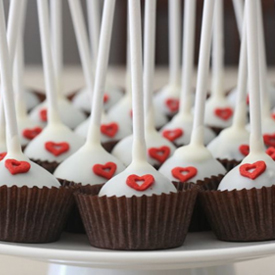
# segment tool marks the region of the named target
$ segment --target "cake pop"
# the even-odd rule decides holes
[[[78,136],[62,123],[59,116],[56,91],[56,85],[54,75],[54,66],[51,51],[50,39],[49,24],[47,5],[39,5],[38,13],[41,41],[44,70],[46,82],[46,90],[48,101],[48,123],[45,129],[34,139],[29,143],[25,150],[27,156],[33,159],[38,159],[44,161],[55,161],[59,163],[66,159],[81,147],[84,143],[84,139]]]
[[[180,85],[180,18],[181,6],[179,0],[175,0],[173,1],[169,1],[169,72],[169,82],[167,86],[166,86],[156,93],[154,100],[154,104],[158,107],[159,112],[163,113],[168,116],[171,117],[177,113],[179,109]]]
[[[70,128],[73,129],[82,122],[86,119],[86,117],[83,112],[80,111],[72,105],[70,101],[63,95],[62,75],[63,67],[63,57],[62,30],[62,0],[51,0],[51,20],[52,40],[54,67],[56,85],[57,97],[57,103],[60,113],[61,121]],[[37,106],[32,110],[30,114],[30,118],[37,123],[39,123],[44,126],[47,124],[47,105],[49,104],[46,100]]]
[[[85,145],[80,148],[76,153],[59,165],[54,174],[56,177],[76,182],[80,182],[84,185],[91,184],[100,184],[105,182],[122,171],[124,167],[120,161],[103,149],[100,143],[100,124],[103,105],[103,92],[101,87],[103,87],[106,80],[106,77],[110,47],[115,4],[115,1],[105,1],[103,16],[98,56],[95,75],[95,79],[94,96],[89,128],[87,139]],[[81,12],[80,2],[75,0],[69,0],[70,8],[74,20],[80,20],[80,18],[75,15]],[[78,173],[74,173],[77,169]]]
[[[194,71],[194,48],[195,38],[194,40],[195,32],[195,19],[196,1],[185,1],[184,27],[183,36],[184,36],[183,51],[183,59],[182,84],[179,113],[175,115],[169,123],[164,126],[161,130],[162,135],[170,141],[175,143],[178,147],[184,145],[188,144],[190,141],[193,122],[193,115],[191,111],[191,108],[193,104],[192,78]],[[215,136],[214,132],[210,128],[205,127],[204,141],[207,145]]]
[[[214,11],[213,38],[213,49],[212,53],[213,65],[212,92],[209,99],[206,101],[205,110],[205,124],[211,127],[219,133],[221,129],[231,126],[232,122],[233,114],[233,107],[228,100],[225,95],[224,88],[224,72],[223,53],[224,55],[223,47],[224,49],[223,42],[223,1],[216,1]]]
[[[225,174],[225,169],[212,155],[208,149],[204,145],[204,114],[205,108],[207,80],[208,77],[210,54],[212,19],[213,15],[214,1],[207,1],[204,8],[201,35],[201,43],[199,55],[198,76],[195,104],[194,119],[193,127],[190,144],[179,148],[178,148],[172,156],[160,167],[159,172],[160,172],[172,181],[189,182],[195,182],[214,175]]]
[[[156,10],[154,10],[147,4],[145,11],[144,36],[144,88],[146,112],[145,131],[145,139],[147,150],[147,159],[150,164],[158,167],[174,152],[175,146],[170,142],[166,139],[161,136],[156,130],[154,126],[154,108],[152,100],[153,83],[154,67],[155,59],[154,61],[155,53],[155,32]],[[133,141],[133,136],[123,139],[114,147],[112,154],[122,161],[127,166],[131,163],[132,159],[132,152],[127,149],[132,147]]]

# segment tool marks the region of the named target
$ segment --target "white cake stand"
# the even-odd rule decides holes
[[[140,274],[164,274],[175,275],[173,274],[190,275],[231,275],[235,274],[234,270],[233,263],[247,260],[260,258],[275,254],[275,241],[248,243],[231,243],[218,241],[212,233],[189,233],[184,246],[175,249],[155,251],[116,251],[99,249],[91,247],[88,242],[87,237],[83,235],[63,234],[61,240],[55,243],[45,244],[21,244],[0,242],[0,254],[22,257],[50,263],[48,274],[53,275],[82,275],[91,274],[95,275]]]

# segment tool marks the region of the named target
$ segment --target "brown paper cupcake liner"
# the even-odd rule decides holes
[[[66,225],[65,226],[64,231],[71,233],[80,234],[86,234],[85,230],[79,211],[75,202],[75,200],[72,208],[69,214]],[[79,190],[83,192],[93,192],[94,195],[98,194],[103,184],[96,185],[92,186],[91,185],[81,186],[81,184],[70,181],[59,179],[58,179],[61,185],[64,186],[69,186],[69,187],[73,186],[77,186],[77,190]]]
[[[261,189],[255,189],[248,190],[244,189],[239,191],[235,190],[231,191],[211,191],[201,192],[199,196],[213,230],[218,239],[225,241],[235,241],[240,242],[274,240],[275,238],[275,186],[273,186],[268,188],[264,187]]]
[[[223,165],[227,172],[228,172],[237,166],[242,162],[240,161],[239,161],[232,159],[234,160],[224,159],[218,159],[220,158],[216,159]]]
[[[188,231],[191,232],[197,232],[210,231],[211,227],[208,221],[204,208],[201,203],[201,202],[198,196],[195,205],[190,224]],[[224,176],[220,175],[218,176],[213,176],[210,178],[206,178],[203,180],[197,181],[195,184],[200,187],[200,192],[202,192],[206,190],[217,190],[218,186]]]
[[[114,140],[116,141],[111,141],[102,143],[103,148],[108,152],[111,153],[111,152],[115,146],[119,141],[120,140]]]
[[[37,187],[29,188],[26,185],[20,188],[16,186],[9,187],[5,186],[0,186],[0,240],[2,241],[28,243],[45,243],[57,241],[61,234],[74,201],[73,194],[73,188],[67,188],[63,187],[57,188],[50,188],[44,187],[41,189]]]
[[[166,249],[181,246],[185,240],[194,205],[199,188],[192,184],[177,183],[177,187],[179,191],[176,193],[158,195],[126,198],[127,197],[101,197],[86,193],[75,193],[77,204],[91,245],[96,247],[103,248],[121,250],[147,250]]]
[[[36,159],[32,159],[30,160],[34,162],[38,165],[42,167],[52,174],[53,174],[56,169],[60,163],[59,163],[55,161],[49,162],[51,161],[44,161]]]

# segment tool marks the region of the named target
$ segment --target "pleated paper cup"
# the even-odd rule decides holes
[[[230,160],[228,159],[218,159],[220,158],[216,159],[223,165],[227,172],[228,172],[237,166],[241,163],[241,161],[233,160],[235,159]]]
[[[201,204],[200,197],[198,196],[195,204],[193,213],[188,231],[191,232],[197,232],[210,231],[211,227],[208,221],[203,205]],[[204,180],[200,180],[195,183],[196,185],[200,187],[200,192],[203,192],[207,190],[217,190],[218,187],[223,177],[223,175],[218,175],[220,176],[213,176],[210,178],[205,178]]]
[[[255,189],[248,190],[244,189],[239,191],[235,190],[231,191],[208,191],[200,193],[200,198],[207,215],[209,221],[214,232],[218,239],[225,241],[247,242],[256,241],[275,240],[275,186],[273,186],[268,188],[264,187],[261,189]]]
[[[88,193],[76,193],[75,195],[78,207],[91,245],[96,247],[119,250],[149,250],[166,249],[181,246],[185,240],[198,191],[198,187],[192,184],[184,184],[180,183],[176,185],[179,192],[175,193],[138,197],[134,196],[130,198],[125,197],[101,197]]]
[[[53,174],[56,169],[60,163],[55,161],[49,162],[51,161],[44,161],[37,159],[32,159],[30,160],[40,166],[46,170],[50,173]]]
[[[20,188],[16,186],[9,187],[5,186],[0,186],[0,241],[27,243],[44,243],[53,242],[58,240],[63,230],[74,201],[73,194],[73,188],[68,188],[62,187],[58,188],[54,187],[50,188],[45,187],[41,188],[35,187],[30,188],[26,186]]]

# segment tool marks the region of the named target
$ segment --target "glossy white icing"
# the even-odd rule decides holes
[[[61,124],[55,124],[53,125],[49,125],[34,139],[29,143],[24,152],[29,158],[42,160],[43,161],[54,161],[61,162],[67,158],[79,149],[84,143],[84,139],[73,132],[66,126]],[[57,142],[55,143],[64,142],[69,143],[70,149],[63,153],[58,156],[56,156],[44,148],[46,142]]]
[[[32,109],[40,103],[40,101],[37,95],[36,95],[29,89],[25,88],[25,92],[26,104],[27,110],[31,110]]]
[[[69,100],[64,97],[59,97],[57,100],[58,108],[62,122],[70,128],[73,129],[86,119],[86,118],[85,114],[80,111],[73,106]],[[30,118],[35,122],[40,124],[41,125],[46,126],[47,122],[48,121],[45,121],[41,120],[40,114],[41,110],[43,110],[47,108],[47,101],[44,101],[33,109],[30,113]]]
[[[179,167],[185,168],[188,167],[194,167],[197,169],[197,173],[187,181],[191,182],[195,182],[198,180],[202,180],[207,177],[216,176],[220,174],[225,174],[226,172],[225,168],[213,157],[208,149],[203,146],[200,146],[191,144],[177,149],[173,155],[160,167],[159,171],[165,176],[172,181],[180,181],[172,175],[172,169]]]
[[[80,182],[83,185],[91,184],[92,185],[105,183],[108,179],[104,177],[96,175],[93,171],[93,167],[95,164],[99,164],[103,165],[109,162],[112,162],[116,164],[116,169],[113,177],[124,170],[124,165],[116,158],[107,152],[100,146],[94,146],[86,144],[72,155],[60,164],[55,171],[54,175],[58,178],[64,179],[78,183]]]

